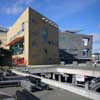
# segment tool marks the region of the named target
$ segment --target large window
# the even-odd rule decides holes
[[[84,47],[85,46],[89,45],[88,44],[89,39],[85,38],[83,39],[82,39]]]
[[[46,42],[48,42],[48,28],[44,28],[41,33],[43,37],[43,40]]]
[[[13,55],[16,55],[23,54],[24,48],[23,42],[19,42],[10,47],[11,50]]]
[[[86,57],[88,56],[88,49],[84,49],[82,52],[83,56]]]

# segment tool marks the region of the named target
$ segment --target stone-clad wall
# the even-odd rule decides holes
[[[58,29],[59,28],[55,27],[41,18],[43,18],[43,16],[34,11],[30,8],[29,15],[29,63],[30,65],[37,64],[55,64],[59,63],[58,54]]]

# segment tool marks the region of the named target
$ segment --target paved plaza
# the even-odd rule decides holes
[[[32,94],[36,97],[41,100],[91,100],[89,99],[76,94],[69,92],[59,88],[51,87],[51,89],[50,90],[38,91],[33,92]],[[17,90],[22,90],[22,88],[18,87],[9,87],[7,88],[0,88],[0,92],[5,92],[3,93],[7,94],[11,96],[14,96],[15,95]]]

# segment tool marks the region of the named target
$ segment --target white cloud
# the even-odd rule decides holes
[[[93,52],[100,52],[100,34],[98,33],[94,33],[93,36]]]
[[[92,34],[93,36],[93,52],[100,52],[100,34],[98,33],[94,33]]]
[[[49,15],[50,13],[53,18],[56,17],[58,19],[62,18],[71,14],[73,14],[81,11],[90,7],[96,3],[98,3],[96,2],[100,0],[62,0],[62,2],[58,3],[60,2],[53,2],[56,0],[53,0],[52,6],[51,4],[50,7],[46,8],[49,10],[44,9],[49,13]],[[47,1],[49,0],[44,0]],[[52,3],[52,0],[51,1]]]
[[[99,52],[100,54],[100,43],[98,44],[93,44],[93,52]]]
[[[31,5],[31,3],[32,3],[36,0],[25,0],[27,1],[23,0],[24,4],[26,2],[27,5]]]
[[[50,13],[51,15],[51,16],[59,18],[65,16],[66,14],[70,14],[78,12],[82,10],[83,9],[85,9],[91,5],[98,1],[99,0],[63,0],[59,2],[59,0],[57,3],[57,0],[42,0],[45,1],[47,5],[44,5],[41,1],[40,5],[41,5],[39,9],[41,9],[41,6],[43,10],[44,9],[46,13]],[[11,2],[12,4],[7,7],[0,8],[0,13],[3,12],[1,13],[12,14],[20,13],[25,6],[32,6],[35,0],[11,0],[14,1],[15,1],[15,3],[13,2],[14,3]],[[37,7],[39,3],[37,1]],[[7,0],[9,3],[10,1],[10,0]],[[37,9],[36,5],[35,6]],[[6,2],[6,0],[4,1]],[[59,13],[59,17],[58,15]]]
[[[11,15],[17,14],[23,11],[24,7],[26,6],[30,6],[31,4],[34,0],[16,0],[15,3],[13,3],[6,7],[1,7],[0,9],[0,13]]]
[[[100,34],[98,33],[94,33],[93,35],[93,39],[94,43],[100,43]]]
[[[2,8],[2,12],[4,12],[6,14],[17,14],[21,12],[23,8],[22,7],[12,6],[13,7]]]

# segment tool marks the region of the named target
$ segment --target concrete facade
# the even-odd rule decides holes
[[[76,34],[75,32],[71,31],[67,31],[59,33],[59,49],[64,51],[66,53],[73,56],[72,58],[67,57],[67,61],[68,59],[72,60],[76,60],[74,59],[78,60],[82,60],[85,61],[86,60],[90,60],[91,59],[92,51],[92,42],[93,38],[92,40],[92,35],[88,35]]]
[[[14,63],[18,64],[33,65],[53,64],[57,64],[59,62],[58,57],[58,26],[53,22],[47,18],[30,8],[27,8],[23,13],[18,19],[14,25],[12,26],[8,32],[7,37],[7,45],[14,53],[12,58],[14,59]]]
[[[0,27],[0,40],[2,43],[1,42],[1,47],[5,47],[5,46],[7,39],[7,31],[9,30],[3,27]]]

